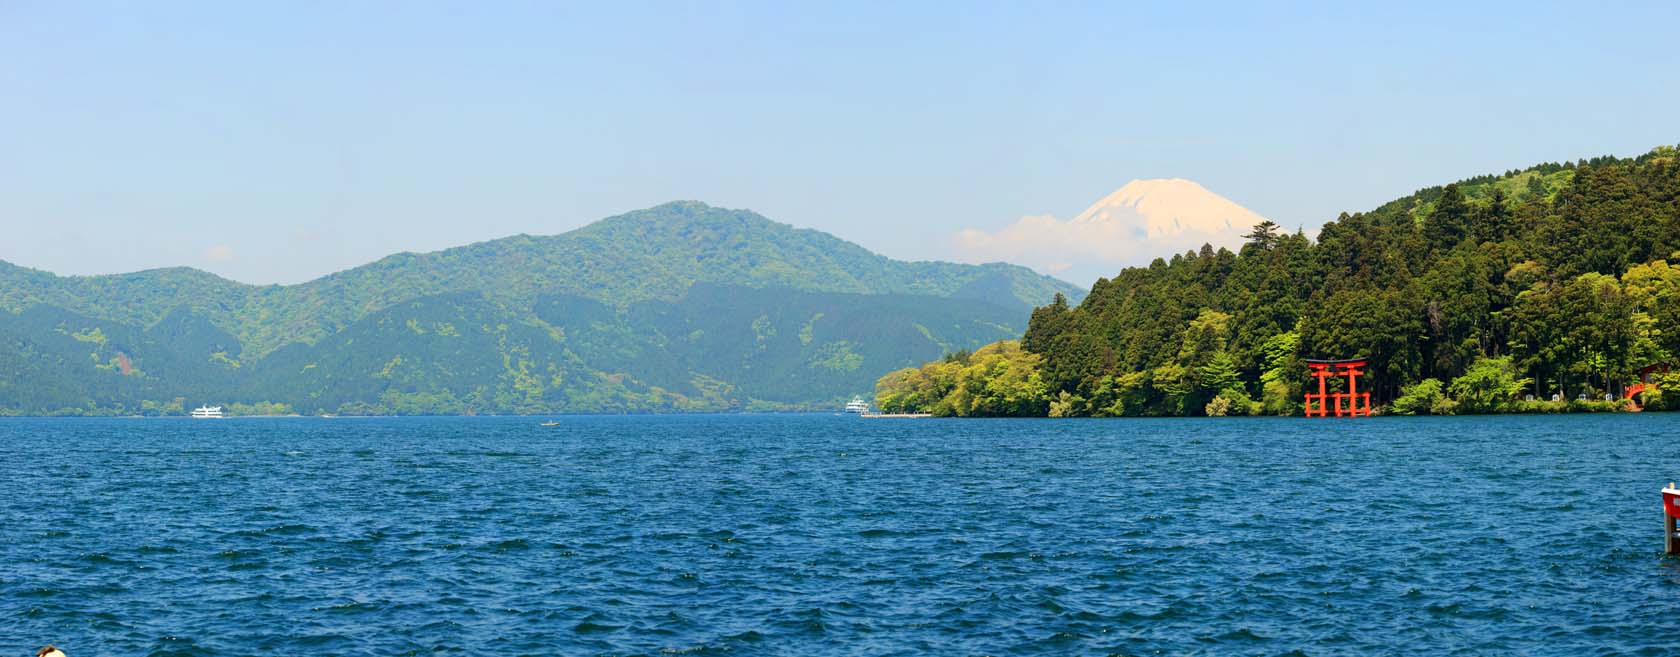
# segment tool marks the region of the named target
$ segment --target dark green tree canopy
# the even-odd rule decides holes
[[[1062,415],[1240,413],[1245,399],[1266,412],[1290,412],[1305,374],[1298,359],[1364,356],[1372,361],[1366,388],[1382,403],[1411,391],[1405,409],[1453,410],[1452,391],[1467,396],[1459,411],[1485,412],[1513,402],[1513,381],[1537,398],[1617,395],[1641,366],[1673,360],[1680,351],[1680,278],[1666,261],[1680,257],[1680,154],[1664,146],[1640,157],[1542,165],[1426,189],[1363,213],[1345,213],[1322,228],[1315,243],[1301,234],[1281,235],[1270,221],[1253,227],[1239,253],[1206,247],[1099,280],[1076,308],[1057,303],[1035,310],[1020,347],[1039,357],[1048,396]]]

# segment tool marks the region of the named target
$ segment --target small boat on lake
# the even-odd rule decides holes
[[[847,413],[860,414],[868,414],[870,411],[870,405],[860,396],[855,396],[852,400],[845,405],[844,410]]]
[[[225,417],[221,406],[212,407],[208,406],[201,406],[191,412],[191,417],[199,419],[217,419]]]
[[[546,427],[553,427],[561,425],[558,421],[546,421],[539,424],[539,426]]]

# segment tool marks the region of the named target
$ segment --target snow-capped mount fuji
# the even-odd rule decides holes
[[[1049,215],[1028,216],[994,233],[971,228],[956,234],[955,243],[965,259],[972,262],[1003,260],[1024,265],[1082,284],[1117,273],[1122,267],[1147,263],[1151,259],[1200,248],[1203,244],[1234,249],[1241,245],[1244,235],[1266,218],[1188,179],[1133,179],[1066,222]]]
[[[1177,178],[1133,180],[1089,207],[1072,220],[1071,224],[1092,224],[1118,222],[1142,231],[1142,235],[1149,239],[1162,239],[1186,233],[1199,233],[1221,241],[1214,246],[1235,246],[1221,238],[1235,236],[1238,240],[1256,224],[1266,221],[1263,217],[1207,189],[1194,181]]]

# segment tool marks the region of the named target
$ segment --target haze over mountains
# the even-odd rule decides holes
[[[683,201],[613,217],[561,235],[510,237],[432,253],[404,253],[298,285],[251,286],[185,267],[107,276],[61,277],[0,262],[0,394],[0,412],[171,413],[200,403],[279,402],[301,412],[505,413],[821,407],[863,391],[884,371],[1020,333],[1031,309],[1058,294],[1081,298],[1080,288],[1012,265],[895,261],[818,231],[797,229],[748,212]]]
[[[1023,264],[1068,280],[1087,284],[1100,277],[1111,276],[1125,266],[1144,264],[1151,258],[1197,249],[1204,244],[1233,249],[1241,245],[1245,233],[1267,219],[1187,179],[1164,179],[1134,180],[1094,203],[1070,221],[1061,221],[1050,215],[1027,216],[994,233],[972,228],[957,233],[955,242],[968,261],[1004,260]]]
[[[1021,334],[1032,310],[1060,294],[1077,303],[1085,288],[1065,281],[1112,276],[1125,263],[1197,249],[1203,244],[1234,247],[1261,217],[1187,179],[1133,180],[1068,221],[1031,216],[998,232],[964,231],[960,240],[969,258],[1029,262],[1058,279],[1016,265],[897,261],[821,232],[777,223],[751,212],[676,202],[608,218],[557,236],[518,235],[430,253],[403,253],[296,285],[247,285],[185,267],[104,276],[62,277],[0,261],[0,364],[0,413],[178,413],[200,404],[258,404],[307,413],[535,413],[827,408],[869,389],[886,372]]]

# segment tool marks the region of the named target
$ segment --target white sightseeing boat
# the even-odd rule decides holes
[[[870,412],[870,405],[860,396],[856,396],[844,406],[844,411],[848,413],[861,414],[866,414]]]
[[[191,412],[191,417],[203,419],[208,418],[224,418],[223,411],[221,406],[201,406]]]

